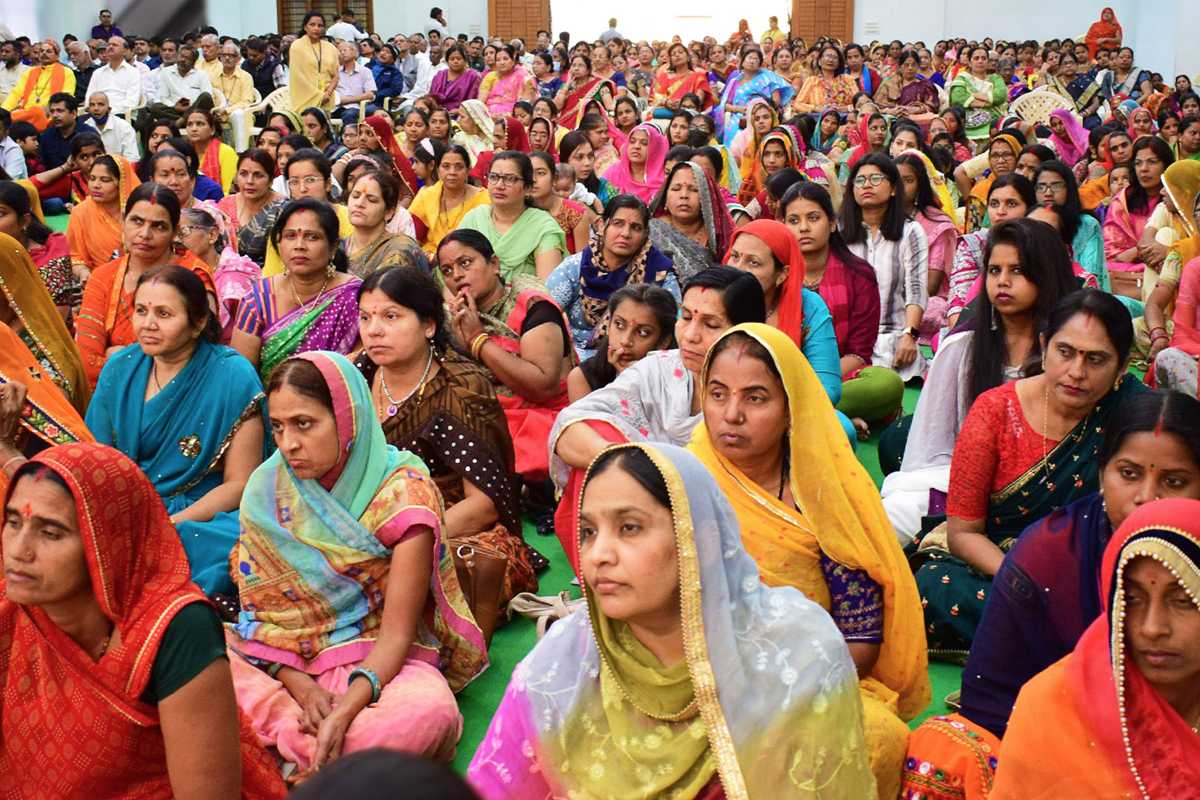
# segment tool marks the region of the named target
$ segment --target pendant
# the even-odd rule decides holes
[[[394,404],[389,404],[386,410],[387,415],[389,418],[395,416],[398,411],[398,406]]]

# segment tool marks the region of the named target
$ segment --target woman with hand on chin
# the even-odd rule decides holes
[[[205,287],[195,275],[180,267],[170,265],[141,275],[135,291],[133,321],[137,341],[109,358],[87,412],[86,423],[99,442],[115,447],[137,462],[163,498],[188,556],[193,581],[208,595],[233,593],[227,560],[238,536],[237,512],[247,478],[263,459],[262,388],[252,366],[234,350],[217,344],[220,329],[208,306]]]
[[[437,265],[449,296],[449,329],[454,344],[489,372],[507,420],[515,450],[517,473],[534,480],[545,480],[548,468],[545,442],[558,412],[567,404],[566,377],[577,361],[564,313],[537,281],[518,274],[510,280],[503,277],[500,260],[487,238],[481,232],[463,228],[444,238],[437,251]]]
[[[231,559],[242,611],[227,637],[237,701],[257,736],[306,775],[347,753],[380,746],[442,761],[451,760],[463,723],[453,695],[487,666],[483,636],[466,607],[448,548],[442,546],[441,498],[422,461],[387,444],[366,381],[343,355],[314,351],[284,361],[267,382],[267,401],[276,452],[249,477],[241,508],[241,533]]]

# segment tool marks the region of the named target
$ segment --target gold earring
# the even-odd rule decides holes
[[[331,260],[326,268],[326,272],[327,278],[331,278],[335,276],[336,270],[335,262]]]

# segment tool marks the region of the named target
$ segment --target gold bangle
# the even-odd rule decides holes
[[[22,455],[16,455],[7,460],[0,468],[0,472],[7,473],[10,465],[16,461],[26,462],[28,460]]]
[[[489,335],[485,332],[480,332],[472,341],[469,348],[472,358],[477,361],[480,360],[480,355],[483,347],[486,343],[489,337]]]

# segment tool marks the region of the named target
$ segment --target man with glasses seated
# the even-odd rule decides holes
[[[230,40],[220,45],[219,58],[223,70],[212,79],[213,88],[221,92],[224,97],[224,105],[214,110],[223,123],[229,122],[225,129],[232,141],[228,142],[236,151],[241,152],[249,146],[250,132],[245,110],[255,101],[255,89],[253,79],[250,74],[241,68],[242,55],[237,44]]]

